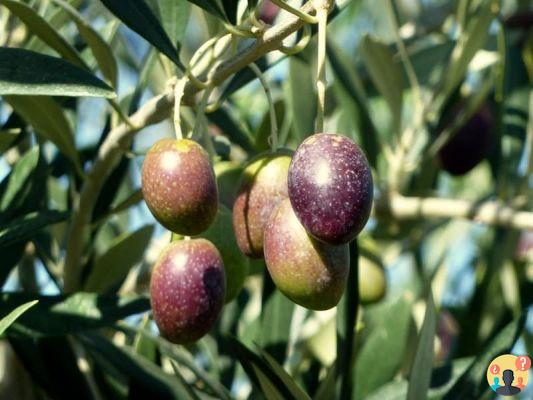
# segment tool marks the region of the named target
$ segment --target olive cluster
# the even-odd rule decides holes
[[[206,152],[196,142],[186,139],[163,139],[156,143],[147,154],[142,168],[142,192],[147,205],[154,216],[162,225],[174,233],[173,240],[162,252],[153,269],[150,286],[151,302],[154,319],[162,335],[175,343],[185,343],[197,340],[209,331],[218,317],[225,302],[232,300],[242,287],[249,266],[237,249],[250,258],[264,258],[269,272],[278,289],[297,304],[315,310],[324,310],[334,307],[339,301],[345,288],[349,270],[348,243],[358,235],[369,218],[373,196],[373,182],[368,162],[359,147],[344,135],[319,133],[307,138],[295,152],[279,151],[260,156],[244,169],[232,214],[219,204],[216,177]],[[229,235],[232,223],[235,236]]]

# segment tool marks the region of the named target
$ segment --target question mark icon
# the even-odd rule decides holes
[[[517,357],[515,364],[518,371],[525,371],[529,369],[531,366],[531,359],[527,356],[522,355],[522,356]]]
[[[493,364],[490,368],[490,372],[494,375],[496,375],[500,372],[500,368],[497,364]]]

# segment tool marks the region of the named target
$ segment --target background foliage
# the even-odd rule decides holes
[[[350,136],[363,148],[373,169],[377,198],[372,219],[351,251],[352,269],[346,293],[335,311],[311,312],[291,303],[275,289],[261,261],[250,262],[250,275],[237,299],[226,306],[214,330],[196,344],[176,347],[158,336],[150,317],[147,287],[151,265],[170,237],[151,217],[139,194],[142,154],[159,138],[173,135],[170,109],[142,121],[126,118],[147,105],[150,98],[168,91],[168,80],[187,66],[193,53],[203,42],[243,21],[263,1],[153,0],[110,1],[56,0],[0,0],[0,265],[1,399],[171,398],[364,399],[466,399],[491,397],[484,375],[488,364],[496,355],[510,351],[531,354],[533,346],[531,316],[532,292],[531,233],[492,222],[479,224],[463,219],[390,212],[386,194],[397,191],[412,198],[436,197],[466,200],[471,205],[496,200],[515,209],[531,209],[532,114],[533,43],[530,2],[515,0],[402,1],[368,0],[337,1],[328,32],[328,76],[326,128]],[[222,202],[230,207],[241,168],[252,156],[269,149],[270,123],[266,98],[252,71],[244,67],[220,84],[214,94],[223,105],[208,116],[209,134],[200,139],[214,149]],[[268,80],[274,101],[281,145],[293,149],[314,130],[316,42],[314,38],[304,50],[290,57],[276,51],[256,60]],[[439,144],[434,137],[442,112],[460,101],[465,106],[449,130],[457,130],[482,103],[491,105],[496,143],[487,159],[462,178],[442,172],[434,158]],[[386,296],[376,304],[360,305],[358,291],[377,284],[356,272],[358,264],[373,263],[384,269],[388,287]],[[139,130],[133,141],[122,141],[100,189],[90,174],[120,129]],[[96,201],[83,230],[74,229],[82,188]],[[220,58],[234,59],[256,39],[236,37]],[[81,274],[74,291],[64,285],[69,262]],[[195,107],[189,96],[182,123],[190,129],[195,124]],[[80,243],[81,260],[67,261],[73,242]],[[282,23],[287,14],[283,11],[272,24]],[[221,235],[232,235],[230,225]]]

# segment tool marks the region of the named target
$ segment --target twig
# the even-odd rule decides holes
[[[480,223],[508,228],[533,230],[533,212],[520,211],[496,201],[488,201],[476,203],[465,200],[455,199],[407,197],[397,194],[389,194],[388,196],[384,196],[376,201],[374,212],[378,218],[384,217],[399,220],[416,220],[420,219],[455,218],[465,219]]]

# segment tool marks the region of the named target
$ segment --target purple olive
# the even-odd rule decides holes
[[[146,155],[142,169],[142,193],[147,205],[154,216],[164,227],[174,232],[187,236],[196,235],[207,229],[215,218],[218,206],[218,196],[215,176],[207,154],[200,145],[191,140],[185,139],[178,140],[170,139],[162,139],[153,145]]]
[[[289,196],[296,215],[308,232],[316,238],[327,243],[336,244],[347,243],[356,237],[365,225],[369,217],[372,205],[373,193],[373,184],[371,172],[366,157],[356,144],[343,135],[319,133],[307,138],[297,149],[290,165],[288,178]]]
[[[162,336],[174,343],[180,344],[194,342],[203,336],[211,329],[218,317],[224,303],[226,286],[224,266],[219,252],[212,243],[204,239],[194,239],[190,240],[172,242],[164,249],[153,268],[150,285],[151,303],[154,319]]]
[[[491,129],[493,122],[492,115],[489,106],[485,106],[472,116],[440,150],[438,154],[439,162],[442,169],[453,175],[458,176],[463,175],[471,170],[487,157],[491,149],[493,141],[493,137]],[[462,107],[455,107],[446,117],[447,125],[451,123],[451,119],[456,117],[458,113],[462,110]]]
[[[318,241],[309,235],[299,221],[293,210],[289,199],[284,199],[272,213],[265,230],[264,245],[265,260],[269,272],[277,288],[290,299],[301,306],[315,310],[325,310],[336,306],[342,295],[346,285],[349,269],[349,250],[348,245],[332,245]]]
[[[263,258],[263,234],[265,226],[272,211],[280,201],[288,196],[287,185],[287,175],[291,157],[284,153],[275,153],[260,157],[244,170],[241,186],[233,208],[233,225],[238,245],[242,252],[246,255],[253,258]]]

